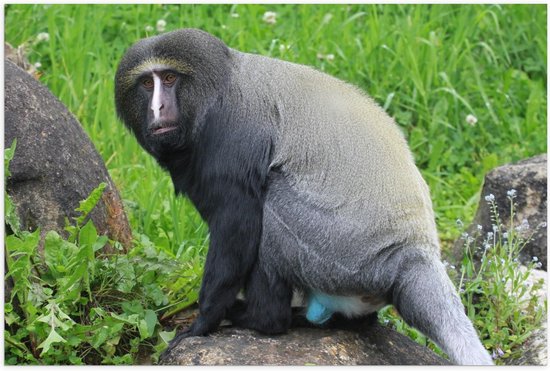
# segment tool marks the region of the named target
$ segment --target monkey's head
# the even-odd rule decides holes
[[[231,53],[224,43],[207,33],[196,29],[183,29],[141,40],[135,44],[126,52],[119,65],[115,80],[115,103],[118,116],[135,135],[142,146],[156,157],[184,148],[192,136],[200,130],[201,123],[209,110],[223,93],[227,85],[231,70]]]

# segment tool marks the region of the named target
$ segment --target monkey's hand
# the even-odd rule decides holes
[[[183,330],[178,332],[174,338],[169,342],[168,346],[159,357],[159,363],[161,363],[167,359],[166,357],[183,339],[194,336],[206,336],[210,332],[208,328],[204,323],[200,316],[199,317],[191,326]]]

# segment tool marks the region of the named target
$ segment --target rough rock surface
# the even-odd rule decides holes
[[[292,328],[287,334],[275,336],[262,335],[254,331],[229,327],[223,327],[217,332],[205,337],[192,337],[184,339],[174,348],[164,356],[160,363],[167,365],[444,365],[449,363],[428,349],[391,329],[376,323],[351,329]]]
[[[522,251],[521,257],[522,263],[528,263],[535,256],[542,264],[542,269],[547,270],[547,227],[536,227],[547,222],[547,155],[543,154],[512,164],[505,165],[492,170],[486,175],[476,215],[472,224],[468,229],[470,235],[479,223],[483,228],[483,235],[492,230],[492,224],[490,208],[485,196],[493,193],[502,224],[509,224],[510,216],[510,202],[507,196],[507,192],[512,189],[516,189],[515,208],[515,218],[514,225],[519,226],[525,218],[528,222],[530,227],[525,236],[529,236],[534,232],[532,238]],[[462,257],[463,240],[459,240],[454,246],[454,255],[460,261]],[[481,241],[477,243],[478,247]]]
[[[92,211],[91,215],[99,234],[108,234],[112,239],[120,241],[127,249],[131,245],[131,233],[121,200],[100,156],[78,122],[60,101],[51,94],[48,89],[10,61],[5,60],[5,148],[10,147],[13,140],[18,139],[15,155],[10,165],[11,176],[7,181],[6,188],[15,205],[22,224],[21,229],[34,230],[40,226],[43,233],[53,229],[64,235],[65,218],[78,216],[74,209],[102,182],[107,183],[107,187],[97,207]]]

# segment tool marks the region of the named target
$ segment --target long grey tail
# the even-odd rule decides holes
[[[409,255],[401,261],[393,292],[393,303],[405,321],[419,330],[439,345],[447,354],[454,363],[461,365],[493,365],[492,359],[481,343],[472,323],[466,315],[460,299],[440,260],[425,253],[420,252]]]

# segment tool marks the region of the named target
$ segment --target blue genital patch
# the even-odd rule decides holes
[[[338,311],[338,301],[337,297],[334,297],[315,292],[312,292],[309,297],[306,316],[307,320],[315,324],[322,324],[329,320],[336,311]]]
[[[308,303],[306,317],[308,321],[317,324],[321,324],[329,320],[334,312],[319,302],[318,297],[312,294]]]

